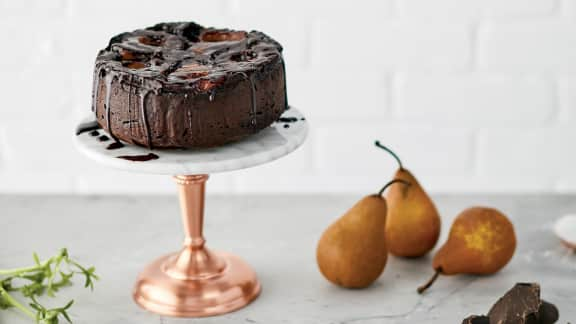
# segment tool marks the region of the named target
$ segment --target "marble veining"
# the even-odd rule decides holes
[[[298,148],[305,140],[308,130],[308,123],[300,112],[292,107],[283,114],[281,118],[296,118],[296,122],[276,122],[269,127],[243,140],[220,147],[207,149],[185,150],[181,149],[163,150],[151,150],[147,148],[128,144],[121,148],[112,150],[105,149],[111,142],[102,142],[87,132],[75,136],[75,143],[78,149],[88,157],[104,165],[129,171],[145,173],[173,175],[208,174],[248,168],[274,160],[288,154]],[[150,153],[158,155],[158,159],[146,161],[130,161],[118,158],[118,156],[129,156],[146,155]],[[89,121],[92,116],[82,121]]]

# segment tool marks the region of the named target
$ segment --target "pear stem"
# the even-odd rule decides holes
[[[442,268],[437,268],[433,276],[423,285],[419,287],[418,287],[417,291],[420,295],[421,294],[426,290],[434,283],[441,273],[442,272]]]
[[[390,149],[383,145],[377,140],[376,140],[374,144],[378,147],[386,151],[396,160],[398,164],[400,169],[403,170],[403,165],[399,157]]]
[[[379,196],[383,196],[382,195],[387,188],[391,185],[395,183],[402,183],[407,186],[410,186],[411,184],[411,183],[405,180],[401,179],[393,179],[383,186],[381,190],[379,191],[377,195]]]

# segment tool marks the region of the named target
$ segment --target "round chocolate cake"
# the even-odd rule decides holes
[[[92,108],[100,126],[114,138],[130,143],[155,148],[180,148],[213,147],[236,141],[265,128],[278,119],[287,107],[285,71],[281,45],[265,34],[255,31],[248,32],[223,29],[205,28],[193,22],[163,23],[144,29],[120,34],[111,39],[109,45],[98,54],[94,75],[93,102]]]

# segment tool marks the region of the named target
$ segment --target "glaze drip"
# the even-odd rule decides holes
[[[283,74],[284,88],[284,110],[288,110],[289,104],[288,105],[287,88],[286,70],[284,58],[281,56],[280,56],[282,67]]]
[[[107,130],[111,137],[116,140],[116,138],[113,133],[111,126],[111,116],[110,102],[112,91],[112,83],[116,77],[116,75],[111,73],[107,73],[105,77],[105,88],[106,90],[104,107],[105,111],[105,119]]]
[[[245,80],[249,81],[251,89],[251,107],[252,107],[250,115],[251,119],[251,126],[256,126],[257,122],[256,116],[257,114],[257,104],[256,89],[253,78],[254,73],[250,76],[243,72],[236,72],[235,74],[241,75]]]
[[[128,125],[130,135],[132,131],[132,116],[131,111],[132,93],[132,89],[133,75],[130,75],[129,85],[128,92]]]
[[[101,68],[101,67],[97,65],[97,66],[94,73],[93,87],[92,94],[92,112],[95,112],[97,103],[98,95],[100,84],[100,79],[103,71],[106,71]]]
[[[146,98],[150,92],[146,91],[144,93],[140,93],[140,113],[142,121],[141,120],[147,141],[146,145],[150,149],[152,149],[152,145],[151,132],[148,120],[146,105]]]

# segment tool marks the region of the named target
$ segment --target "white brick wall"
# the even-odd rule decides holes
[[[537,126],[550,120],[554,113],[550,106],[554,102],[556,93],[552,80],[539,76],[515,76],[480,73],[468,73],[455,75],[432,75],[413,74],[399,78],[397,96],[399,114],[407,120],[422,121],[436,120],[437,124],[458,125],[467,125],[479,127],[514,126]]]
[[[421,0],[400,0],[399,3],[400,12],[408,16],[414,16],[453,17],[459,18],[492,17],[503,17],[526,16],[547,15],[552,14],[557,5],[558,0],[437,0],[433,1]]]
[[[206,25],[263,30],[284,44],[288,75],[289,101],[307,114],[312,130],[306,145],[288,157],[261,167],[213,176],[208,186],[212,192],[241,193],[374,192],[397,168],[392,158],[372,146],[375,138],[393,147],[426,187],[435,192],[576,192],[576,0],[449,0],[273,1],[267,0],[155,1],[0,0],[0,99],[0,192],[37,193],[129,193],[142,194],[175,191],[170,178],[132,174],[103,168],[77,153],[70,142],[75,121],[89,112],[93,60],[98,50],[116,33],[169,20],[195,20]]]
[[[480,68],[494,71],[541,72],[561,73],[576,72],[576,21],[548,17],[543,19],[497,22],[489,22],[481,26],[478,37],[478,57]]]

